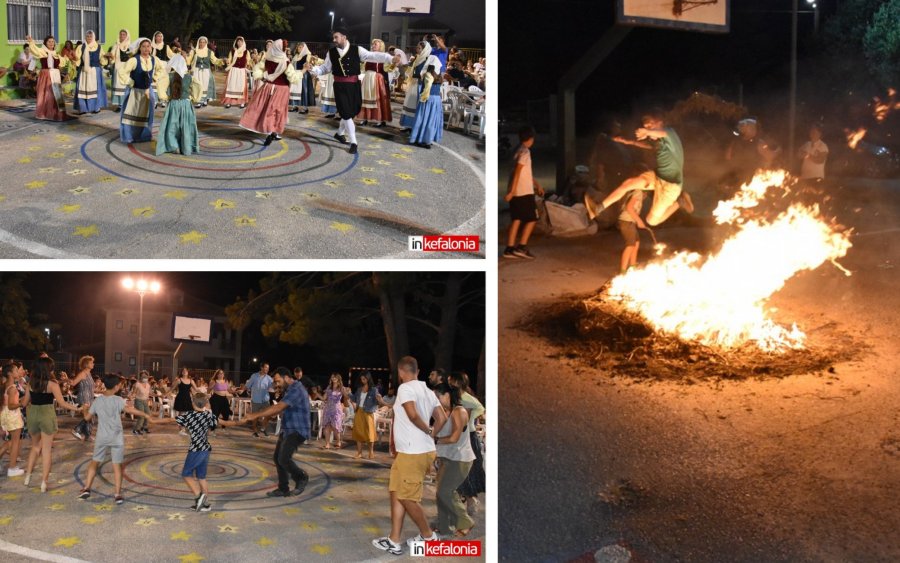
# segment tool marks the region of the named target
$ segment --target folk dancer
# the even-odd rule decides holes
[[[198,40],[197,46],[190,55],[187,60],[188,66],[190,67],[193,79],[201,88],[200,98],[195,107],[198,108],[207,106],[209,101],[215,99],[215,84],[212,69],[212,65],[219,66],[225,63],[223,60],[217,58],[213,52],[208,48],[208,38],[202,35]]]
[[[225,92],[222,103],[227,110],[234,104],[240,104],[241,109],[245,108],[249,98],[248,91],[248,73],[250,69],[249,54],[246,48],[245,41],[242,36],[238,36],[233,43],[233,49],[229,54],[226,67],[227,75]]]
[[[392,120],[391,102],[388,85],[384,72],[386,66],[380,63],[366,62],[365,71],[362,81],[362,108],[363,126],[367,125],[369,121],[375,121],[375,127],[383,127]],[[372,40],[371,47],[373,52],[385,52],[385,45],[383,41],[377,38]]]
[[[151,55],[163,63],[167,63],[171,60],[175,53],[164,41],[164,36],[162,32],[158,31],[153,34]],[[157,105],[165,109],[166,105],[166,97],[163,92],[159,91],[155,82],[153,88],[157,95]]]
[[[128,81],[127,77],[123,79],[118,78],[123,74],[127,74],[124,70],[125,65],[135,53],[132,44],[129,31],[126,28],[119,31],[119,42],[115,45],[110,47],[109,52],[109,56],[110,60],[113,64],[111,75],[111,82],[112,94],[110,105],[115,106],[113,111],[120,112],[125,98],[125,85]]]
[[[175,54],[166,66],[166,73],[169,77],[170,86],[167,96],[169,102],[159,128],[156,150],[157,156],[167,152],[179,152],[184,155],[189,155],[199,153],[199,134],[194,110],[191,97],[191,76],[188,71],[186,62],[181,54]]]
[[[156,93],[151,86],[156,81],[162,91],[168,87],[168,78],[165,72],[165,65],[151,54],[152,47],[149,39],[141,38],[138,45],[138,55],[128,60],[117,75],[120,85],[125,89],[124,104],[120,124],[120,138],[123,143],[146,142],[151,141]]]
[[[107,107],[107,92],[101,68],[107,64],[107,55],[102,52],[100,46],[96,41],[95,32],[88,30],[85,35],[84,43],[78,45],[75,50],[77,74],[75,94],[73,104],[73,110],[78,113],[90,112],[96,115],[103,108]]]
[[[36,104],[35,115],[37,119],[56,121],[63,121],[71,118],[65,112],[65,102],[62,94],[60,66],[67,64],[68,59],[60,57],[55,51],[56,41],[51,35],[45,38],[42,47],[36,46],[31,36],[27,34],[26,39],[27,43],[26,47],[36,59],[40,59],[41,67],[36,87]]]
[[[435,65],[437,69],[441,68],[439,60],[431,54],[431,45],[426,41],[422,41],[416,45],[416,57],[409,66],[409,70],[406,94],[401,114],[400,123],[402,130],[407,130],[412,128],[415,122],[416,110],[418,106],[420,91],[418,84],[418,80],[426,73],[428,66]]]
[[[283,50],[284,41],[279,39],[274,42],[264,58],[253,72],[254,79],[259,80],[262,86],[256,90],[240,121],[240,126],[249,130],[267,135],[264,145],[268,146],[275,140],[280,140],[288,119],[288,108],[290,93],[290,84],[300,79],[300,75],[296,72],[288,57]]]

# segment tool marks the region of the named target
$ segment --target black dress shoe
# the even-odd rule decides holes
[[[343,144],[347,144],[348,141],[346,136],[335,133],[334,138]]]
[[[225,109],[229,109],[231,108],[231,104],[225,104]]]
[[[272,133],[267,136],[264,142],[264,146],[269,146],[274,141],[276,137],[274,133]]]
[[[373,126],[375,127],[382,128],[386,126],[386,122],[383,121],[379,123],[375,125]]]
[[[331,113],[333,114],[327,114],[323,117],[328,118],[334,118],[335,116],[335,114]]]
[[[113,111],[117,113],[119,113],[121,111],[121,107],[116,107]]]
[[[285,497],[290,496],[290,492],[288,491],[283,491],[279,489],[275,489],[266,493],[267,498],[268,497]]]
[[[350,146],[349,150],[349,154],[356,154],[358,151],[358,146],[356,143],[352,143]]]
[[[362,126],[367,126],[368,124],[368,120],[364,120],[359,124]]]

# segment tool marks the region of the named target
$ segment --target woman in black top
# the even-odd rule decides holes
[[[27,425],[32,441],[32,445],[25,473],[24,484],[29,486],[32,471],[36,463],[38,454],[42,454],[42,473],[41,492],[46,492],[52,461],[51,455],[54,436],[58,430],[54,403],[54,399],[60,406],[77,413],[80,408],[63,400],[60,388],[53,375],[54,361],[48,357],[42,357],[36,360],[31,374],[30,389],[26,389],[26,393],[23,404],[27,405]]]
[[[194,383],[190,376],[188,368],[182,368],[180,376],[177,385],[177,393],[174,404],[174,409],[178,414],[193,411],[192,396],[192,391],[194,388]]]

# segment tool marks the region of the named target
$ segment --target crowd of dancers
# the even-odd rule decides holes
[[[127,29],[122,29],[116,43],[104,51],[93,31],[88,31],[82,41],[57,53],[57,39],[48,35],[40,45],[27,35],[25,51],[41,63],[36,86],[36,118],[61,122],[73,118],[66,112],[61,70],[75,76],[72,114],[96,114],[108,106],[120,115],[120,140],[126,144],[152,141],[155,109],[164,109],[158,133],[156,153],[176,152],[187,155],[199,152],[196,111],[217,100],[227,109],[237,106],[243,111],[238,124],[243,128],[265,136],[265,146],[282,138],[291,112],[306,113],[316,104],[316,78],[325,77],[321,99],[322,111],[341,119],[335,139],[348,146],[348,153],[358,153],[355,118],[361,118],[363,126],[384,127],[393,120],[388,73],[403,70],[407,90],[400,118],[401,129],[409,131],[411,145],[427,148],[442,139],[443,121],[441,86],[447,65],[445,48],[443,58],[432,53],[433,36],[416,44],[414,58],[393,47],[386,53],[384,41],[373,39],[369,49],[349,43],[346,30],[338,29],[332,33],[333,45],[322,60],[314,55],[302,41],[291,50],[286,39],[267,40],[264,53],[252,54],[242,36],[236,38],[225,60],[217,57],[206,36],[199,37],[196,44],[167,43],[162,32],[133,40]],[[226,72],[225,91],[217,98],[214,71],[221,68]],[[110,93],[107,89],[104,69],[109,69]]]

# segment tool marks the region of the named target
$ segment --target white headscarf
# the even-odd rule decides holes
[[[204,58],[208,56],[208,38],[205,36],[200,36],[197,41],[197,45],[194,49],[194,54],[195,52],[194,58]],[[204,40],[205,40],[207,44],[205,47],[201,48],[199,43]]]
[[[424,43],[424,47],[422,49],[420,53],[416,54],[415,58],[412,64],[413,68],[417,66],[427,59],[431,55],[432,49],[430,43],[426,41],[422,41],[421,43]]]
[[[235,40],[233,46],[233,58],[232,63],[242,57],[246,51],[246,41],[243,36],[238,36]],[[242,40],[243,44],[240,48],[236,47],[237,42],[238,38]]]
[[[157,44],[155,41],[155,37],[158,35],[162,35],[162,34],[159,30],[152,35],[151,46],[153,48],[159,50],[163,50],[165,49],[165,45],[164,41]]]
[[[140,37],[135,41],[130,44],[130,49],[134,55],[139,56],[139,47],[142,42],[146,40],[150,43],[151,47],[151,57],[152,53],[153,44],[152,40],[145,37]]]
[[[273,42],[266,54],[265,60],[266,60],[278,63],[278,65],[274,71],[269,75],[272,77],[276,77],[285,72],[286,67],[288,66],[289,60],[283,50],[283,43],[281,39],[278,39],[273,41]]]
[[[303,43],[303,47],[300,52],[299,54],[294,55],[293,60],[299,60],[306,56],[310,55],[310,51],[307,46],[306,43]]]
[[[130,33],[127,29],[123,29],[119,32],[124,31],[126,34],[126,39],[122,42],[117,42],[118,47],[123,50],[125,50],[131,47]]]
[[[188,71],[187,65],[185,59],[180,53],[175,55],[171,58],[167,64],[166,68],[166,72],[169,73],[173,71],[183,78]]]

